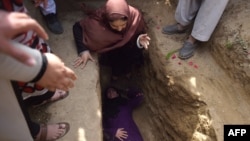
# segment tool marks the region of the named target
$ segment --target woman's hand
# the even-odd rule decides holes
[[[86,65],[89,59],[90,60],[94,62],[96,61],[92,58],[92,57],[89,51],[87,50],[83,52],[79,55],[79,56],[74,62],[74,66],[75,68],[81,66],[82,65],[81,69],[82,68],[83,69]]]
[[[118,128],[115,136],[121,141],[123,141],[124,138],[125,140],[128,136],[127,132],[123,129],[125,128]]]
[[[144,47],[146,49],[148,49],[149,41],[151,40],[149,36],[146,34],[141,34],[139,37],[139,41],[140,45]]]

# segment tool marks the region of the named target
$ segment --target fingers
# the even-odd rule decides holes
[[[81,65],[82,63],[83,65],[83,61],[82,58],[78,57],[74,62],[74,66],[75,68]]]
[[[147,50],[149,45],[149,41],[152,39],[146,34],[141,34],[140,37],[140,43],[144,48],[145,49]]]
[[[31,18],[31,17],[24,13],[14,12],[12,13],[10,13],[9,18],[5,19],[7,20],[11,23],[13,30],[12,32],[16,32],[14,33],[19,34],[27,31],[32,30],[38,34],[38,36],[42,38],[47,40],[48,39],[48,35],[47,34],[40,24],[35,20]]]
[[[65,72],[66,73],[63,78],[62,76],[61,79],[57,79],[57,82],[50,82],[52,83],[47,86],[49,86],[48,89],[60,89],[66,91],[70,90],[69,89],[74,87],[74,80],[76,80],[76,77],[74,73],[72,75],[71,72],[72,70],[70,69],[66,69]],[[70,72],[68,72],[69,70]]]
[[[22,30],[19,32],[24,32],[29,30],[33,30],[36,34],[37,33],[38,36],[46,40],[48,39],[48,35],[39,23],[33,19],[29,18],[27,19],[21,19],[24,21],[19,21],[23,23],[20,23],[19,28]]]
[[[81,69],[84,69],[85,65],[86,67],[87,61],[88,60],[84,60],[82,64],[82,65]]]
[[[67,75],[70,79],[75,80],[77,79],[76,74],[72,71],[74,70],[69,69],[71,68],[66,67],[66,72],[68,72]]]
[[[95,62],[95,61],[90,54],[89,59],[94,62]]]
[[[148,45],[147,42],[143,42],[142,45],[146,50],[148,49]]]

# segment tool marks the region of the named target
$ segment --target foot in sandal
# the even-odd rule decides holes
[[[42,105],[54,102],[61,100],[65,98],[69,95],[69,92],[67,91],[65,91],[57,89],[54,94],[50,99],[42,101],[41,103],[34,105],[33,104],[34,109],[36,107],[38,107]]]
[[[51,124],[41,124],[40,126],[40,130],[35,140],[36,141],[54,141],[61,138],[68,133],[68,132],[70,128],[70,127],[69,123],[65,122],[59,122],[61,123]]]

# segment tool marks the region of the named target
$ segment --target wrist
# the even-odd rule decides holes
[[[143,47],[140,43],[140,39],[141,35],[139,35],[137,39],[137,43],[136,41],[137,45],[138,48],[143,48]]]
[[[46,70],[48,65],[48,61],[46,56],[44,54],[40,54],[42,55],[42,66],[38,74],[37,75],[31,82],[36,82],[40,80],[44,74]]]

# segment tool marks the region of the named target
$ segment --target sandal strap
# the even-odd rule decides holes
[[[47,133],[47,125],[43,124],[41,124],[40,129],[41,134],[40,135],[40,139],[39,137],[40,141],[46,141]]]

